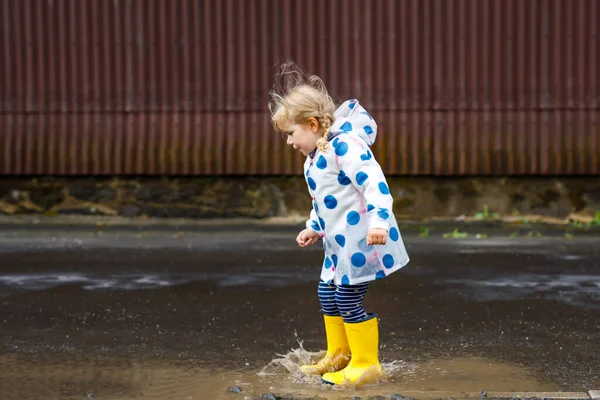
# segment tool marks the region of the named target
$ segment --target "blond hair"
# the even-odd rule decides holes
[[[289,61],[281,64],[279,73],[275,75],[278,79],[269,94],[271,98],[268,107],[271,114],[271,120],[276,131],[282,132],[286,131],[290,124],[306,124],[309,118],[314,117],[318,122],[322,135],[317,142],[317,148],[322,151],[326,151],[328,146],[328,136],[330,128],[334,121],[334,115],[335,105],[322,80],[317,75],[308,75],[293,62]]]

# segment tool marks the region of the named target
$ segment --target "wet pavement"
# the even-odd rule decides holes
[[[374,283],[365,298],[367,310],[380,314],[381,359],[387,374],[386,382],[368,388],[335,390],[297,375],[297,365],[326,347],[316,291],[322,253],[318,245],[306,250],[297,248],[294,228],[257,232],[251,229],[205,234],[198,232],[102,232],[24,230],[0,232],[0,399],[254,399],[271,392],[283,397],[335,399],[403,394],[418,398],[435,398],[446,392],[516,391],[581,392],[600,388],[600,237],[576,237],[570,240],[560,237],[525,238],[491,237],[484,239],[448,239],[410,235],[404,238],[412,261],[407,267],[385,280]],[[227,391],[239,385],[240,394]]]

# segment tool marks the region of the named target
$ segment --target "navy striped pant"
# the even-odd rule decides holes
[[[334,283],[328,284],[321,280],[318,289],[318,297],[321,303],[323,313],[328,316],[342,316],[345,322],[360,322],[369,319],[363,305],[363,300],[371,282],[355,285],[344,285],[336,286]]]

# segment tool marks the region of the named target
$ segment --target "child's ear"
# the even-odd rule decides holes
[[[319,129],[319,124],[316,118],[312,117],[309,117],[307,122],[311,130],[315,133],[317,133]]]

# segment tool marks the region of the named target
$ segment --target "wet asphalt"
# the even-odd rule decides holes
[[[72,231],[23,229],[0,232],[0,399],[33,398],[38,391],[34,381],[15,390],[14,380],[33,366],[63,370],[56,396],[42,398],[83,398],[84,387],[107,393],[134,393],[149,381],[127,382],[94,377],[93,371],[82,386],[73,372],[93,359],[95,368],[169,365],[184,369],[198,367],[206,371],[229,370],[258,371],[278,355],[298,347],[299,338],[305,348],[324,349],[322,321],[316,292],[322,254],[320,245],[301,250],[295,243],[296,227],[259,231],[239,228],[210,233],[165,231]],[[558,391],[585,391],[600,388],[600,237],[573,237],[511,238],[504,234],[484,238],[449,239],[408,234],[404,238],[412,261],[403,270],[373,284],[364,300],[368,311],[379,313],[382,361],[402,360],[406,362],[477,357],[523,367],[532,378]]]

